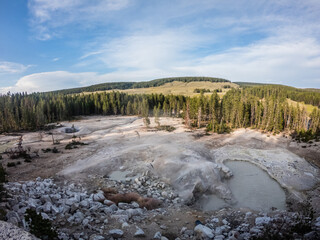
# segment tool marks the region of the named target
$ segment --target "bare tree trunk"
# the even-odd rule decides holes
[[[186,108],[185,123],[188,128],[190,128],[190,120],[189,113],[190,109],[188,108],[190,108],[189,103],[189,101],[187,101]]]
[[[202,127],[201,126],[201,107],[199,107],[198,112],[198,128]]]

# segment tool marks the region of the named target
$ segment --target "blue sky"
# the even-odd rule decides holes
[[[245,81],[284,84],[302,88],[311,87],[320,88],[320,4],[319,0],[196,0],[62,0],[0,0],[0,92],[35,91],[46,91],[90,85],[104,82],[121,81],[142,81],[165,77],[180,76],[203,76],[220,77],[235,81]]]

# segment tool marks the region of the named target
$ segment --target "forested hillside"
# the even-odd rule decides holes
[[[133,95],[117,92],[106,93],[76,94],[71,95],[59,93],[9,94],[0,97],[0,132],[41,129],[47,123],[71,119],[79,115],[140,115],[145,117],[154,115],[154,113],[166,116],[183,117],[188,127],[206,127],[208,131],[212,131],[222,133],[234,128],[249,127],[275,132],[287,130],[305,131],[309,130],[315,133],[320,131],[320,109],[316,107],[310,115],[302,106],[289,104],[287,98],[320,106],[320,93],[305,91],[289,87],[268,85],[242,89],[231,89],[220,99],[215,91],[211,96],[186,97],[181,95],[169,95],[165,96],[161,94]]]
[[[86,87],[84,87],[54,91],[54,93],[72,94],[76,93],[87,92],[91,92],[109,90],[115,90],[113,89],[122,90],[126,89],[143,88],[155,87],[159,86],[164,85],[164,84],[176,81],[185,82],[192,82],[196,81],[199,82],[203,81],[214,82],[231,82],[225,79],[208,77],[176,77],[174,78],[168,78],[156,79],[151,81],[137,82],[115,82],[99,84],[94,85]]]

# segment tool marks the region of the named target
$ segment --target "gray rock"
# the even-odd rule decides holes
[[[79,205],[82,207],[87,208],[91,207],[90,206],[90,204],[88,200],[82,200]]]
[[[94,234],[90,236],[89,240],[103,240],[106,238],[100,235]]]
[[[83,227],[84,226],[87,226],[89,222],[89,219],[85,218],[82,222]]]
[[[57,201],[61,199],[61,195],[57,193],[58,194],[52,194],[50,195],[52,200]]]
[[[213,239],[214,237],[214,235],[211,229],[201,224],[197,225],[194,229],[194,231],[197,237],[201,239]]]
[[[164,190],[161,194],[162,197],[167,198],[168,197],[168,193],[165,191]]]
[[[154,239],[162,240],[161,239],[162,236],[161,232],[156,232],[153,238]]]
[[[31,198],[29,198],[27,203],[29,207],[34,208],[36,208],[39,204],[38,203],[39,201],[35,199]]]
[[[221,235],[223,233],[223,229],[221,227],[217,227],[215,230],[215,235]]]
[[[140,207],[138,203],[136,202],[132,202],[131,204],[133,208],[139,208]]]
[[[53,214],[57,214],[60,213],[60,210],[57,206],[53,205],[52,204],[51,210]]]
[[[222,222],[224,225],[229,225],[228,221],[225,219],[223,219]]]
[[[52,202],[51,197],[50,199],[49,195],[42,195],[41,198],[40,198],[43,203],[50,202]]]
[[[0,222],[0,239],[14,239],[33,240],[40,240],[31,234],[7,222],[1,221]]]
[[[215,236],[214,240],[221,240],[225,239],[225,236],[223,235],[217,235],[219,236]]]
[[[180,232],[182,235],[187,229],[187,227],[182,227],[182,230],[181,228]]]
[[[137,208],[135,209],[130,209],[126,210],[126,212],[129,218],[132,218],[134,216],[142,216],[143,214],[143,210],[141,208]]]
[[[98,191],[98,192],[92,195],[92,199],[95,201],[104,201],[105,199],[105,197],[103,191]]]
[[[255,220],[255,224],[258,225],[263,225],[268,224],[271,220],[271,218],[269,217],[257,217]]]
[[[127,222],[128,222],[129,218],[128,215],[112,215],[111,218],[116,220],[116,221],[120,223]]]
[[[316,239],[318,237],[318,233],[317,235],[316,231],[311,231],[313,232],[310,232],[306,234],[305,233],[303,239],[310,240]]]
[[[74,198],[70,198],[66,200],[65,204],[69,206],[71,206],[78,201]]]
[[[109,233],[112,237],[117,238],[121,238],[123,236],[124,232],[122,230],[118,229],[113,229],[109,231]]]
[[[124,210],[132,208],[131,207],[128,203],[124,203],[120,202],[118,204],[118,208],[119,208]]]
[[[144,232],[141,228],[137,227],[137,229],[134,235],[134,237],[145,237],[145,233]]]
[[[315,225],[316,227],[320,227],[320,218],[319,216],[316,220]]]
[[[43,206],[43,211],[46,213],[50,213],[52,209],[52,203],[48,201],[49,202],[46,202]]]
[[[11,211],[10,211],[6,214],[6,218],[9,220],[7,221],[15,225],[19,225],[18,224],[20,221],[21,220],[17,212]]]
[[[160,225],[160,229],[161,229],[165,230],[168,229],[168,227],[164,225]]]
[[[185,230],[184,234],[188,235],[189,236],[193,236],[194,235],[194,231],[192,230],[186,229],[188,230]]]
[[[122,227],[122,229],[128,228],[130,225],[126,222],[124,222],[121,227]]]
[[[50,218],[46,213],[42,212],[41,215],[43,219],[47,219],[50,220]]]
[[[78,211],[73,215],[77,223],[78,222],[79,223],[83,221],[84,217],[84,214],[82,212]]]
[[[111,204],[113,205],[109,206],[109,209],[113,212],[117,211],[118,209],[118,208],[115,204]]]
[[[114,204],[115,203],[111,201],[107,199],[106,200],[105,199],[103,203],[108,206],[110,206]]]

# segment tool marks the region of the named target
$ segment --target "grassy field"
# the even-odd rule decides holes
[[[171,94],[176,95],[195,96],[200,94],[198,93],[194,93],[195,88],[202,89],[209,89],[211,93],[205,93],[206,95],[210,95],[214,90],[218,89],[222,89],[223,92],[218,94],[221,96],[224,95],[227,91],[231,89],[232,88],[223,88],[223,86],[227,85],[234,88],[238,88],[240,87],[236,84],[228,82],[219,83],[207,82],[208,81],[202,82],[190,82],[188,83],[175,81],[173,82],[164,84],[164,85],[156,87],[144,88],[129,89],[123,90],[109,90],[105,92],[109,92],[116,91],[124,92],[130,94],[153,94],[151,93],[159,94],[161,93],[165,95],[169,95]]]
[[[305,107],[308,114],[311,114],[313,110],[317,108],[318,107],[308,104],[303,103],[305,102],[299,102],[299,103],[301,110],[304,106]],[[297,106],[298,102],[294,101],[290,99],[287,99],[287,100],[290,105]]]

